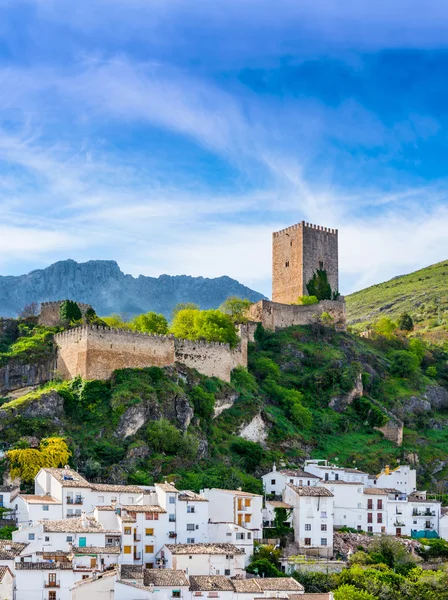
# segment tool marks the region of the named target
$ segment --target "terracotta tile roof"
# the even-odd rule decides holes
[[[10,540],[0,540],[0,560],[13,560],[20,555],[23,550],[30,544],[27,543],[22,543],[14,542]]]
[[[18,496],[28,503],[33,504],[53,504],[60,505],[63,503],[58,500],[50,496],[45,495],[43,496],[27,494],[19,494]]]
[[[259,578],[252,578],[250,579],[233,579],[232,582],[234,589],[237,593],[255,593],[259,594],[262,591],[260,587],[257,582]]]
[[[248,497],[262,497],[262,495],[245,492],[244,492],[240,490],[233,490],[217,488],[213,488],[209,491],[217,491],[227,493],[234,495],[236,495]]]
[[[94,508],[99,511],[115,511],[116,509],[117,508],[110,505],[101,505]]]
[[[409,495],[407,499],[408,499],[408,502],[415,502],[433,504],[440,504],[440,501],[436,500],[434,500],[426,499],[410,495]]]
[[[360,486],[358,485],[364,486],[363,482],[358,481],[354,482],[353,481],[333,480],[325,480],[327,481],[322,481],[322,485],[331,484],[331,485],[335,484],[340,485],[355,485]]]
[[[155,486],[160,488],[161,489],[166,492],[177,493],[178,493],[178,491],[175,487],[175,486],[170,483],[166,481],[163,483],[156,483]]]
[[[231,555],[244,554],[244,550],[238,549],[235,545],[228,543],[205,543],[201,544],[167,544],[166,546],[172,554],[177,555],[211,554],[216,555],[220,554]]]
[[[126,565],[122,564],[120,567],[120,575],[121,579],[139,580],[143,580],[143,565]]]
[[[166,569],[144,569],[143,574],[143,581],[145,586],[148,586],[152,584],[156,586],[189,586],[188,580],[184,571],[180,570]]]
[[[281,577],[279,578],[258,578],[257,582],[260,587],[262,591],[290,591],[299,592],[304,590],[303,586],[297,581],[291,577]]]
[[[83,533],[91,532],[92,533],[106,533],[106,531],[100,523],[94,519],[86,517],[85,521],[82,517],[78,518],[71,518],[56,520],[42,521],[44,532]]]
[[[280,473],[286,476],[304,478],[321,479],[320,477],[311,473],[298,469],[283,469],[279,471]]]
[[[7,573],[9,572],[11,576],[13,576],[9,568],[9,567],[0,565],[0,582],[2,582],[6,574]]]
[[[136,522],[136,518],[130,515],[120,515],[121,521],[124,523],[134,523]]]
[[[235,591],[231,581],[226,577],[222,575],[217,575],[211,576],[213,575],[205,575],[201,576],[190,576],[190,591]]]
[[[125,509],[129,513],[166,513],[165,509],[158,505],[122,505],[121,508]]]
[[[271,501],[269,500],[265,502],[275,508],[280,508],[290,509],[294,508],[290,505],[282,501]]]
[[[20,490],[19,486],[13,485],[0,485],[0,493],[12,493]]]
[[[330,591],[327,593],[307,593],[299,595],[288,595],[288,599],[291,600],[332,600],[333,597]]]
[[[188,490],[184,490],[179,492],[178,500],[183,501],[193,501],[208,502],[207,498],[201,495]]]
[[[102,572],[103,573],[95,573],[95,577],[92,576],[85,579],[80,580],[74,583],[74,587],[77,587],[91,583],[98,580],[110,577],[114,577],[117,575],[117,571],[115,568],[114,570]]]
[[[146,490],[138,486],[134,485],[128,485],[106,484],[90,484],[92,491],[103,492],[130,493],[131,494],[150,494],[149,490]]]
[[[382,495],[397,494],[401,494],[401,492],[395,489],[389,488],[379,488],[373,487],[375,488],[364,488],[363,493],[367,495]]]
[[[287,484],[290,488],[294,490],[299,496],[314,497],[332,497],[334,496],[331,491],[324,487],[320,486],[296,486],[292,484]]]
[[[68,468],[43,468],[41,470],[52,475],[63,487],[78,487],[91,488],[91,484],[78,473],[72,469]]]
[[[119,546],[112,546],[104,547],[92,546],[90,547],[73,547],[72,550],[73,553],[79,555],[102,554],[120,554],[121,551]]]

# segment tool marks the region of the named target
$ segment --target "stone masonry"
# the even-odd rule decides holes
[[[60,325],[61,323],[59,315],[59,311],[60,307],[64,300],[59,300],[61,301],[45,302],[41,303],[40,310],[40,314],[38,320],[39,325],[43,325],[45,326],[52,327]],[[81,311],[84,318],[86,311],[92,307],[88,304],[76,302]]]
[[[296,303],[299,296],[308,295],[307,284],[313,276],[317,269],[324,269],[327,273],[328,278],[332,291],[336,292],[339,288],[338,275],[338,230],[332,229],[303,222],[273,233],[272,274],[272,301],[284,304]]]
[[[342,296],[337,300],[325,300],[313,305],[294,305],[262,300],[252,305],[248,312],[248,317],[251,321],[261,323],[264,328],[269,330],[274,331],[297,325],[307,325],[318,322],[321,316],[324,312],[328,313],[334,320],[335,328],[339,330],[345,330],[346,326],[346,307],[344,298]]]

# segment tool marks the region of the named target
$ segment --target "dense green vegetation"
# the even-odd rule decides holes
[[[55,328],[39,327],[34,319],[26,319],[18,322],[17,327],[14,331],[6,331],[2,336],[0,333],[0,367],[5,365],[11,360],[16,360],[24,364],[35,364],[50,358],[54,353],[54,349],[52,341],[53,335],[59,330]]]
[[[419,340],[392,335],[366,339],[319,325],[294,327],[275,333],[258,328],[255,343],[250,345],[249,370],[235,369],[230,384],[203,376],[184,367],[163,369],[155,368],[117,371],[109,382],[73,380],[49,384],[41,390],[3,404],[2,408],[7,416],[3,418],[2,440],[11,446],[25,436],[47,437],[65,435],[72,453],[71,464],[90,477],[145,484],[167,477],[173,477],[179,486],[198,490],[204,486],[239,487],[256,492],[261,491],[260,475],[268,470],[274,461],[294,465],[309,456],[323,457],[375,473],[385,465],[418,456],[420,485],[438,492],[443,491],[448,474],[443,465],[448,459],[447,398],[425,411],[407,410],[408,402],[421,399],[429,386],[443,392],[448,382],[447,354],[441,346],[429,347]],[[64,400],[64,416],[33,416],[32,407],[53,388]],[[389,420],[390,410],[405,421],[403,447],[398,447],[375,429]],[[258,443],[241,439],[238,432],[259,413],[265,425],[265,440]],[[344,399],[361,379],[364,390],[362,397],[345,406]],[[213,419],[215,409],[223,404],[232,406]],[[140,427],[128,429],[129,420],[140,422]]]
[[[376,322],[381,316],[388,316],[395,320],[399,319],[401,314],[406,313],[410,315],[416,330],[422,333],[429,339],[435,342],[447,339],[448,331],[448,297],[447,290],[448,262],[444,261],[412,273],[394,278],[389,281],[369,287],[346,297],[348,322],[364,328],[370,323]]]

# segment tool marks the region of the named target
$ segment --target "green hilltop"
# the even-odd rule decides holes
[[[386,282],[375,285],[346,296],[348,323],[360,328],[376,321],[385,316],[396,319],[403,313],[409,313],[413,320],[417,331],[430,341],[439,341],[447,338],[448,331],[448,261],[443,261],[409,274],[396,277]]]

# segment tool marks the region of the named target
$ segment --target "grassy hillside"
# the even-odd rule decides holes
[[[405,312],[411,314],[417,329],[430,340],[437,341],[448,338],[448,261],[444,261],[410,274],[397,277],[383,283],[375,285],[350,295],[346,297],[348,322],[352,324],[367,324],[373,322],[386,315],[395,318]]]
[[[275,334],[258,329],[256,344],[251,345],[249,370],[235,370],[230,385],[181,366],[117,371],[109,382],[90,381],[55,382],[40,390],[11,401],[4,399],[0,407],[0,438],[6,446],[31,443],[30,436],[40,439],[52,435],[66,436],[73,454],[70,463],[88,477],[108,481],[148,484],[172,475],[181,487],[197,490],[204,486],[241,487],[249,491],[261,491],[260,477],[274,462],[295,465],[308,457],[323,457],[375,473],[383,466],[412,458],[418,461],[420,485],[433,489],[448,489],[448,354],[441,349],[409,345],[408,340],[398,338],[369,340],[316,325],[309,327],[293,327]],[[405,422],[403,447],[396,446],[374,428],[390,419],[386,411],[391,411]],[[257,441],[243,440],[238,433],[257,416],[259,426]],[[361,379],[363,386],[363,397],[344,407],[344,400]]]

